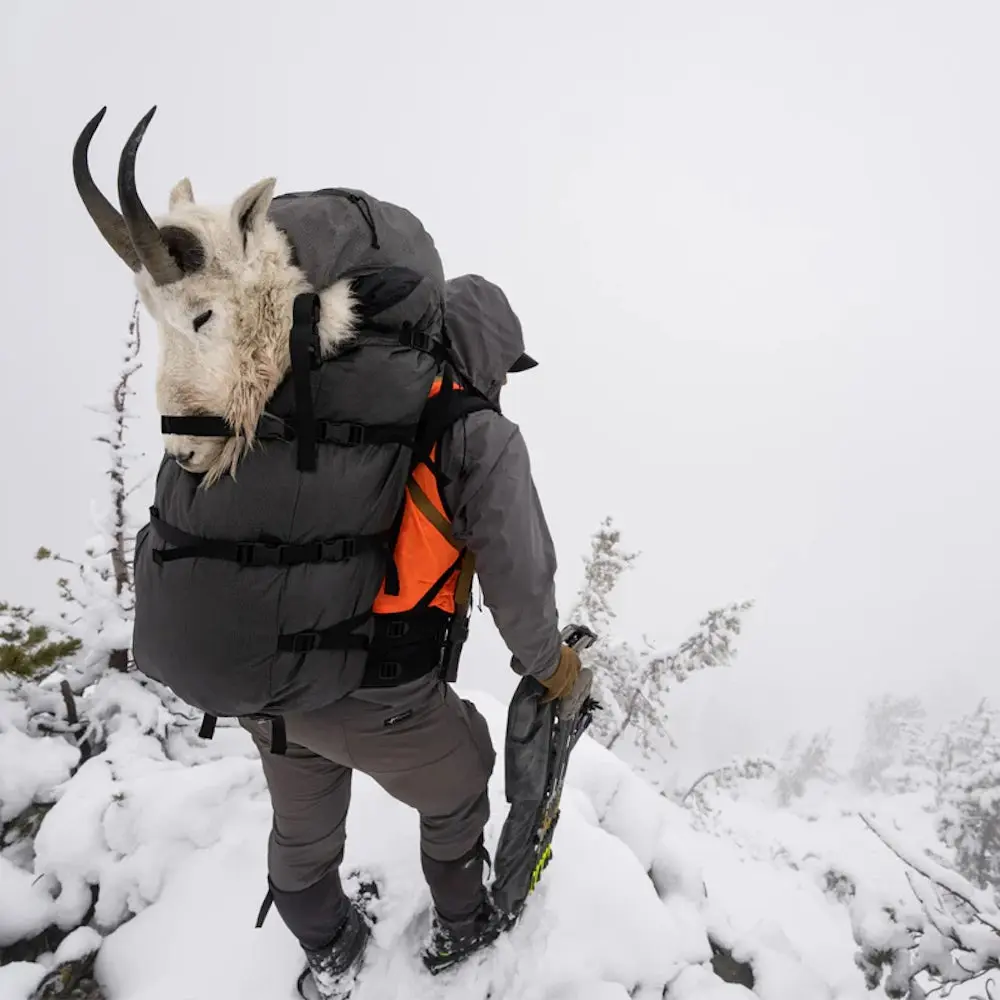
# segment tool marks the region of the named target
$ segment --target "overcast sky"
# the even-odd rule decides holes
[[[44,605],[53,591],[30,555],[40,543],[75,553],[90,532],[88,502],[102,490],[98,421],[83,408],[106,394],[132,304],[131,275],[96,233],[72,186],[71,147],[82,125],[105,103],[110,108],[91,155],[96,178],[113,197],[118,151],[136,121],[154,103],[160,106],[139,158],[139,187],[152,211],[164,211],[170,184],[188,174],[200,201],[226,202],[261,176],[277,175],[279,192],[349,184],[412,209],[435,238],[449,275],[478,271],[505,287],[541,366],[509,386],[505,409],[523,427],[561,561],[560,603],[569,608],[590,534],[609,513],[641,556],[622,598],[622,627],[665,645],[681,640],[711,605],[754,598],[736,667],[677,701],[677,731],[716,753],[747,747],[795,725],[830,722],[866,688],[922,692],[940,709],[1000,689],[995,633],[1000,583],[998,432],[1000,221],[1000,135],[998,128],[1000,8],[994,2],[730,2],[270,3],[5,2],[0,9],[0,169],[7,220],[0,273],[7,328],[0,344],[0,394],[6,449],[0,597]],[[466,676],[501,693],[510,680],[488,619],[480,618]],[[150,468],[160,455],[152,395],[155,330],[147,320],[142,438]]]

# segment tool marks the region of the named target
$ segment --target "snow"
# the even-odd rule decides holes
[[[54,912],[54,902],[46,891],[35,884],[35,877],[15,865],[0,854],[0,886],[2,902],[0,909],[0,947],[5,947],[23,938],[30,938],[40,933],[51,923]]]
[[[62,963],[75,961],[94,953],[101,947],[102,937],[94,929],[87,927],[80,927],[67,936],[59,946],[53,958],[53,963],[57,965]]]
[[[750,1000],[756,995],[743,986],[723,982],[702,967],[695,966],[684,969],[672,985],[670,993],[671,1000]]]
[[[36,867],[58,881],[62,890],[57,903],[59,926],[69,926],[81,919],[91,903],[89,885],[100,884],[101,891],[94,916],[99,926],[112,926],[156,900],[161,891],[164,877],[171,865],[195,849],[209,846],[222,835],[242,789],[265,790],[259,764],[243,757],[226,758],[191,767],[166,759],[158,739],[130,732],[112,741],[107,752],[84,763],[45,819],[35,839]]]
[[[20,686],[17,680],[0,675],[0,733],[13,729],[19,729],[23,731],[27,725],[29,713],[27,705],[24,700],[12,696],[19,692]]]
[[[25,962],[15,962],[0,967],[0,999],[5,1000],[26,1000],[35,989],[47,971],[41,964]]]
[[[46,793],[66,779],[79,760],[79,751],[58,737],[31,738],[18,728],[10,728],[0,731],[0,822],[7,822],[16,817],[31,803],[48,801]]]
[[[571,784],[557,836],[554,857],[521,924],[486,957],[445,977],[430,978],[419,963],[419,949],[428,924],[429,897],[420,875],[417,817],[363,775],[355,775],[344,872],[358,866],[377,874],[382,890],[369,968],[357,997],[485,997],[491,987],[497,996],[539,997],[568,996],[620,997],[645,986],[656,997],[689,961],[709,961],[711,954],[704,933],[691,934],[685,927],[691,911],[662,904],[641,860],[622,839],[602,827],[592,802]],[[98,958],[98,971],[114,1000],[153,1000],[160,997],[262,997],[285,993],[302,965],[298,948],[275,913],[259,932],[252,925],[266,887],[265,857],[271,810],[257,761],[244,757],[179,769],[188,776],[190,800],[182,808],[184,781],[174,785],[175,771],[161,772],[149,801],[135,806],[136,818],[147,821],[142,846],[158,830],[159,847],[147,853],[147,864],[156,863],[160,891],[146,900],[140,914],[109,936]],[[491,782],[493,813],[486,833],[494,847],[505,815],[501,768]],[[473,694],[497,738],[503,731],[505,708],[485,695]],[[220,765],[235,765],[247,780],[221,789]],[[166,843],[188,845],[167,867],[154,858]],[[200,793],[211,788],[223,811],[205,820],[213,795]],[[106,797],[106,791],[87,790],[86,798]],[[620,780],[629,776],[625,765],[617,765]],[[212,843],[197,841],[211,830]],[[581,768],[571,766],[571,783]],[[593,745],[589,752],[610,756]]]
[[[855,961],[857,929],[869,943],[901,934],[883,913],[890,906],[902,919],[920,910],[903,865],[860,819],[858,803],[810,795],[781,811],[744,787],[739,797],[713,794],[709,813],[686,809],[665,798],[616,756],[585,735],[571,759],[552,859],[518,926],[475,960],[439,977],[429,977],[418,957],[429,924],[429,896],[420,871],[417,816],[362,774],[355,774],[343,874],[359,868],[376,875],[382,891],[368,963],[354,1000],[511,997],[526,1000],[741,1000],[881,1000],[883,990],[868,992]],[[289,995],[302,964],[300,950],[274,910],[260,931],[253,926],[266,888],[266,845],[272,816],[257,752],[244,730],[225,719],[211,742],[192,741],[150,686],[131,675],[101,679],[88,696],[93,718],[110,720],[107,750],[85,762],[61,788],[35,839],[32,873],[0,855],[0,945],[38,932],[51,923],[75,928],[92,904],[91,886],[100,888],[91,926],[77,930],[39,964],[13,963],[0,972],[0,998],[25,1000],[43,972],[57,961],[87,954],[100,944],[95,971],[110,1000],[266,1000]],[[879,812],[883,827],[904,829],[921,844],[930,824],[917,798],[897,796]],[[713,942],[754,969],[754,989],[724,982],[713,972]],[[491,779],[487,846],[494,852],[506,813],[502,766]],[[484,712],[497,747],[502,746],[507,707],[482,692],[463,691]],[[837,899],[836,887],[850,886],[853,898]]]

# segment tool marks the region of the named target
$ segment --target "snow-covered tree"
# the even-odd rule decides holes
[[[712,810],[711,802],[713,797],[723,792],[733,793],[745,782],[758,781],[774,773],[776,766],[771,759],[761,756],[744,757],[739,756],[723,766],[704,773],[678,798],[679,803],[691,809],[698,818],[705,818]]]
[[[133,475],[139,457],[128,445],[134,377],[140,366],[139,300],[135,301],[109,405],[96,408],[107,422],[95,437],[107,455],[107,493],[93,508],[95,532],[79,558],[68,558],[40,548],[37,556],[72,568],[56,582],[63,610],[50,617],[16,605],[0,604],[0,759],[16,762],[16,771],[0,782],[0,875],[8,918],[0,922],[0,965],[48,956],[53,967],[34,995],[39,998],[95,996],[91,970],[101,936],[135,913],[140,897],[121,898],[117,889],[105,893],[101,878],[121,856],[108,811],[113,806],[125,814],[129,795],[143,786],[130,781],[130,768],[148,769],[150,761],[185,754],[197,730],[196,719],[169,692],[132,669],[130,650],[134,599],[132,565],[136,525],[129,513],[129,499],[140,484]],[[102,846],[82,869],[75,857],[86,843]]]
[[[657,751],[658,744],[670,742],[665,701],[671,688],[702,669],[728,665],[735,655],[734,640],[741,630],[743,614],[753,606],[751,601],[711,610],[702,620],[698,630],[673,651],[659,651],[646,638],[639,648],[613,630],[616,617],[612,597],[621,578],[633,565],[639,554],[627,551],[622,547],[621,534],[608,516],[591,538],[591,552],[585,560],[584,578],[570,614],[570,621],[589,626],[599,637],[585,655],[586,664],[594,671],[594,694],[601,707],[594,719],[589,733],[610,750],[627,734],[646,758]]]
[[[620,682],[613,690],[614,716],[607,726],[608,736],[605,745],[610,750],[626,732],[630,732],[639,748],[647,756],[654,751],[658,740],[668,740],[666,700],[674,685],[682,683],[695,673],[705,669],[730,665],[736,653],[733,640],[741,633],[743,615],[752,605],[751,601],[711,610],[701,621],[699,629],[674,650],[666,653],[656,651],[648,645],[637,653],[630,650],[619,662],[623,668],[619,673]]]
[[[611,517],[607,516],[591,538],[591,553],[585,560],[584,578],[569,617],[572,621],[589,627],[600,637],[606,638],[610,635],[616,615],[610,598],[622,576],[633,564],[640,554],[627,552],[622,548],[620,530],[615,528]]]
[[[39,679],[43,675],[58,669],[62,663],[80,649],[80,640],[70,637],[54,638],[49,627],[37,623],[35,612],[31,609],[0,602],[0,675]]]
[[[997,1000],[995,973],[1000,969],[1000,917],[994,892],[979,889],[963,876],[902,839],[900,835],[872,817],[864,816],[863,820],[906,867],[916,907],[882,906],[877,910],[852,902],[852,926],[860,950],[856,958],[870,991],[882,987],[889,998],[915,1000],[945,994],[958,983],[976,983],[986,993],[970,995]]]
[[[109,490],[94,512],[96,534],[88,541],[82,558],[70,559],[43,548],[38,550],[37,559],[51,559],[72,567],[72,574],[59,579],[58,584],[64,607],[54,625],[62,631],[78,639],[87,652],[85,667],[89,677],[107,667],[121,671],[129,670],[129,649],[134,601],[131,568],[137,525],[129,511],[130,497],[144,484],[146,477],[135,478],[132,473],[142,456],[130,449],[128,431],[135,417],[131,403],[135,395],[133,379],[142,366],[138,358],[141,347],[139,300],[135,299],[116,379],[108,403],[90,408],[105,418],[106,426],[95,439],[106,447]]]
[[[816,780],[830,782],[836,780],[836,775],[828,763],[833,746],[832,732],[828,729],[812,736],[805,745],[801,745],[802,735],[797,733],[789,739],[777,770],[775,791],[780,805],[787,806],[795,799],[803,796],[809,783]]]
[[[955,852],[955,863],[962,874],[980,886],[1000,886],[1000,714],[984,700],[973,712],[955,721],[940,737],[937,744],[939,835]]]
[[[633,649],[614,632],[616,616],[612,596],[623,574],[631,568],[640,553],[627,552],[622,546],[620,530],[615,527],[609,515],[591,537],[591,551],[584,561],[583,579],[569,615],[569,621],[591,628],[599,638],[586,654],[586,664],[594,671],[594,695],[604,709],[598,713],[591,726],[591,734],[603,742],[609,737],[611,716],[607,709],[615,703],[616,693],[635,669]]]
[[[591,551],[584,561],[584,576],[569,616],[569,621],[591,628],[599,638],[586,654],[586,663],[594,671],[594,695],[603,708],[592,722],[591,734],[603,742],[609,738],[612,717],[607,708],[615,703],[616,693],[636,668],[633,648],[614,631],[617,616],[612,601],[612,596],[623,574],[631,568],[640,553],[626,552],[621,543],[621,532],[614,525],[609,515],[591,537]]]
[[[890,792],[907,791],[931,776],[925,758],[926,736],[924,729],[925,711],[919,697],[904,698],[891,694],[883,694],[880,698],[870,700],[867,707],[862,741],[850,772],[850,778],[860,789]]]

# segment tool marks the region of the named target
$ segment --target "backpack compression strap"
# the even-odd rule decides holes
[[[150,524],[156,534],[172,548],[154,550],[152,556],[157,565],[181,559],[198,557],[217,559],[234,562],[242,566],[289,566],[313,563],[337,562],[352,558],[364,552],[385,550],[388,546],[390,533],[385,532],[368,535],[344,536],[306,543],[285,543],[262,540],[252,541],[233,541],[205,538],[190,534],[164,521],[156,507],[150,507]]]
[[[314,434],[317,444],[332,444],[348,447],[367,445],[396,444],[412,447],[417,433],[418,424],[369,425],[360,423],[324,420],[320,419],[314,422]],[[166,416],[161,416],[161,433],[198,437],[235,437],[235,431],[223,417],[211,415],[187,416]],[[255,431],[255,438],[259,440],[277,440],[292,442],[297,439],[297,421],[293,419],[286,420],[272,413],[263,412]]]

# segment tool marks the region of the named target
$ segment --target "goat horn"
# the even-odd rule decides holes
[[[89,167],[88,157],[90,143],[108,108],[104,107],[89,122],[78,137],[73,152],[73,171],[77,190],[89,214],[108,244],[133,271],[139,271],[142,265],[131,240],[127,226],[122,216],[100,191],[93,179]]]
[[[133,245],[141,262],[157,285],[166,285],[183,278],[183,271],[172,255],[162,235],[143,205],[137,191],[135,176],[135,162],[138,149],[147,127],[156,110],[155,105],[134,129],[122,152],[119,164],[118,182],[119,198],[125,223]]]

